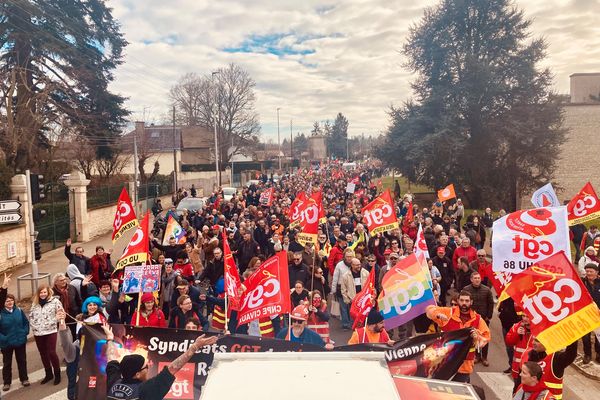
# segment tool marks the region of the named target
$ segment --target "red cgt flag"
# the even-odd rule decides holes
[[[128,265],[145,262],[148,260],[149,246],[149,237],[148,233],[149,219],[149,212],[147,212],[134,234],[131,240],[118,261],[115,266],[115,270],[118,270]]]
[[[324,217],[324,212],[322,204],[322,192],[318,191],[313,193],[304,203],[300,215],[300,221],[299,225],[302,232],[297,236],[297,240],[303,247],[306,243],[310,242],[316,245],[317,243],[317,237],[320,220]]]
[[[546,348],[546,352],[550,354],[574,342],[586,334],[600,327],[600,312],[578,275],[576,270],[563,251],[561,251],[535,264],[521,273],[512,275],[511,282],[506,286],[505,291],[515,301],[515,305],[521,306],[531,321],[531,331]]]
[[[259,268],[242,284],[245,290],[241,297],[238,318],[239,325],[245,324],[253,320],[291,312],[291,304],[287,257],[287,251],[281,251],[261,264]]]
[[[568,224],[571,226],[589,221],[600,217],[600,202],[593,187],[590,182],[587,182],[585,186],[579,191],[567,205],[568,217]]]
[[[129,196],[125,187],[121,191],[118,201],[115,215],[113,225],[112,242],[114,243],[127,231],[134,228],[139,225],[136,215]]]
[[[272,205],[274,190],[274,188],[272,187],[262,192],[259,199],[259,204],[262,206],[269,207]]]
[[[307,200],[305,192],[299,192],[290,207],[289,214],[290,223],[290,227],[295,227],[300,223],[301,213],[304,207],[304,204]]]
[[[388,189],[361,210],[370,233],[373,236],[380,232],[384,232],[393,229],[398,228],[398,222],[395,213],[390,191]]]
[[[354,319],[353,330],[360,324],[364,323],[367,316],[373,306],[373,300],[375,296],[375,267],[373,267],[370,272],[364,287],[354,298],[351,304],[350,311],[350,315]]]
[[[236,265],[230,248],[225,230],[223,230],[222,237],[224,252],[224,278],[225,292],[228,296],[229,302],[231,308],[237,310],[239,306],[240,297],[239,290],[241,287],[241,282],[238,270]]]

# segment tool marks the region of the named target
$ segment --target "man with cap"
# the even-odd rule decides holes
[[[372,343],[385,343],[391,346],[393,346],[395,342],[390,338],[384,327],[384,319],[380,312],[373,306],[370,311],[365,322],[366,323],[366,327],[359,328],[354,331],[347,344]]]
[[[346,248],[344,252],[344,258],[335,266],[335,270],[333,272],[332,287],[331,285],[332,293],[340,305],[340,311],[342,323],[342,328],[345,330],[349,330],[351,326],[351,323],[349,311],[349,305],[344,302],[341,289],[342,278],[350,269],[352,260],[355,256],[355,253],[352,249]]]
[[[106,367],[107,385],[107,399],[113,400],[136,399],[142,400],[153,399],[162,399],[166,396],[175,380],[175,375],[190,359],[194,354],[205,346],[213,345],[217,340],[217,336],[206,337],[202,334],[192,343],[184,353],[162,369],[155,377],[148,379],[147,375],[149,366],[146,359],[137,353],[124,356],[118,363],[118,351],[111,328],[107,323],[102,326],[106,335],[107,343],[106,349],[108,363]]]
[[[275,338],[288,340],[292,342],[317,345],[329,350],[333,349],[333,345],[329,343],[325,343],[319,334],[306,327],[308,316],[308,310],[306,306],[301,304],[294,308],[290,316],[291,318],[291,328],[287,329],[282,329]]]
[[[446,297],[447,291],[450,287],[454,279],[455,274],[452,268],[452,260],[447,256],[446,247],[444,246],[438,246],[436,250],[436,255],[432,259],[433,265],[437,267],[442,277],[440,284],[441,291],[440,296],[440,301],[441,305],[446,305]]]
[[[583,279],[583,283],[590,293],[591,296],[596,305],[600,307],[600,280],[598,272],[599,270],[599,266],[593,263],[589,263],[585,265],[585,276]],[[582,337],[584,353],[583,364],[587,364],[590,363],[592,356],[591,340],[594,340],[594,345],[596,354],[595,361],[600,364],[600,343],[593,331]],[[590,334],[594,338],[590,339]]]

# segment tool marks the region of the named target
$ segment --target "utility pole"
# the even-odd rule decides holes
[[[218,109],[214,113],[213,120],[214,130],[215,152],[215,164],[216,180],[217,188],[221,186],[220,178],[219,163],[219,149],[218,145],[217,122],[217,115]],[[215,106],[219,107],[218,106],[217,101],[217,89],[216,85],[214,85],[215,93]],[[214,80],[215,76],[219,74],[219,71],[212,72],[213,84],[214,84]]]
[[[280,155],[281,153],[280,134],[279,116],[279,112],[280,108],[278,106],[277,111],[277,124],[278,144],[278,166],[280,171],[281,169],[281,159]]]
[[[138,163],[139,165],[137,146],[137,129],[133,135],[134,139],[134,161],[135,159],[134,166],[134,194],[133,192],[134,200],[134,207],[136,211],[136,215],[139,215],[138,211]]]
[[[346,133],[347,137],[346,144],[346,160],[349,161],[349,137],[348,133]]]
[[[233,135],[232,134],[231,143],[231,156],[230,154],[231,160],[231,169],[230,186],[234,187],[233,186],[233,178],[234,174],[233,170],[234,166],[234,159],[233,155],[234,151],[233,149],[234,143]]]
[[[173,105],[172,110],[172,120],[173,142],[173,149],[174,171],[174,192],[176,193],[178,189],[177,163],[176,150],[176,138],[175,117],[175,105]]]
[[[294,120],[290,119],[290,174],[294,173],[293,172],[293,132],[292,134],[293,121]]]

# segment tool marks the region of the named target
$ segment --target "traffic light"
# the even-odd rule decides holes
[[[44,191],[44,184],[42,183],[44,176],[36,174],[30,174],[31,197],[32,204],[36,204],[40,202],[45,196]]]
[[[39,260],[42,258],[41,243],[40,241],[36,239],[34,242],[34,246],[35,260]]]

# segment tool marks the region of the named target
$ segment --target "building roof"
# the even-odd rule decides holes
[[[165,126],[167,125],[158,126],[154,125],[144,126],[145,137],[143,138],[138,137],[138,146],[141,145],[147,146],[148,150],[158,152],[168,152],[181,149],[181,128],[176,126],[174,131],[172,126]],[[124,151],[126,152],[133,153],[133,141],[131,140],[136,131],[135,129],[123,136],[125,145],[124,146]],[[143,142],[145,139],[147,142]]]
[[[195,126],[191,127],[182,127],[182,133],[183,149],[200,148],[214,148],[214,132],[210,131],[210,130],[200,126]]]

